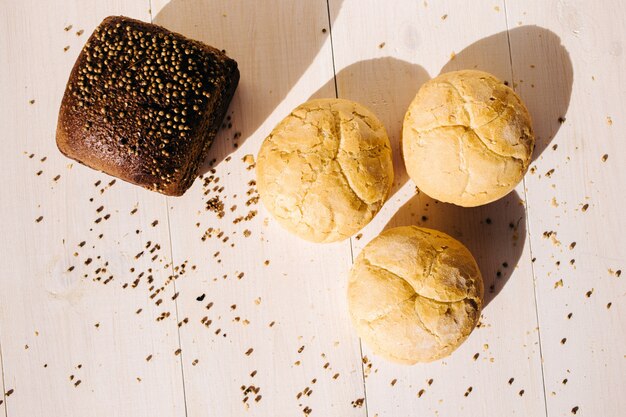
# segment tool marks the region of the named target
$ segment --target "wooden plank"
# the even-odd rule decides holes
[[[4,183],[0,211],[3,220],[1,248],[4,269],[0,275],[0,330],[6,388],[15,390],[7,400],[7,416],[122,416],[184,415],[184,404],[180,357],[174,354],[179,345],[175,318],[157,321],[161,313],[175,310],[172,284],[152,300],[148,279],[158,288],[166,283],[171,272],[167,212],[164,198],[73,163],[58,152],[54,141],[58,108],[70,70],[80,49],[95,26],[107,15],[122,14],[149,20],[148,3],[143,0],[122,3],[115,1],[67,1],[62,5],[29,1],[13,1],[3,7],[0,41],[2,63],[0,118],[5,129],[4,158],[0,171]],[[135,288],[133,281],[142,275]]]
[[[480,328],[449,358],[435,363],[408,367],[394,365],[377,358],[364,345],[367,405],[370,416],[392,416],[411,412],[416,415],[458,415],[462,413],[470,415],[545,415],[545,410],[529,247],[527,243],[522,187],[498,202],[480,208],[466,209],[436,202],[422,194],[415,195],[415,187],[408,179],[400,155],[399,142],[402,120],[407,107],[422,83],[440,72],[463,68],[482,68],[510,81],[511,72],[503,3],[481,5],[457,2],[453,5],[405,1],[381,13],[374,2],[344,2],[332,31],[339,97],[355,99],[372,108],[388,128],[394,150],[397,181],[394,194],[378,216],[352,243],[355,256],[368,241],[385,228],[399,225],[416,224],[445,231],[465,243],[476,257],[485,278],[488,304],[483,311]]]
[[[196,266],[185,279],[178,282],[180,320],[189,319],[180,330],[189,415],[238,415],[246,410],[251,415],[365,415],[365,409],[350,403],[364,397],[359,346],[350,329],[345,302],[345,274],[351,263],[350,242],[327,245],[307,243],[281,230],[257,200],[254,170],[242,158],[246,155],[256,155],[263,139],[280,120],[333,77],[326,1],[305,2],[267,1],[259,8],[240,2],[172,1],[166,4],[153,1],[155,22],[225,50],[239,62],[241,81],[223,129],[212,149],[215,171],[206,173],[182,199],[169,199],[174,260]],[[224,215],[206,209],[207,203],[218,199],[224,204]],[[317,93],[327,97],[334,97],[334,84]]]
[[[7,397],[10,397],[11,394],[7,396],[8,392],[7,392],[9,388],[5,389],[4,381],[3,360],[2,355],[1,336],[0,339],[0,395],[0,415],[4,415],[6,417],[8,414],[6,404]]]
[[[535,258],[536,282],[548,410],[550,416],[573,415],[623,416],[626,405],[626,359],[623,346],[626,339],[626,281],[615,271],[626,270],[626,251],[623,234],[626,224],[622,211],[626,198],[623,192],[626,175],[622,160],[626,152],[623,133],[626,116],[624,95],[626,91],[623,73],[626,63],[623,51],[625,8],[620,1],[605,2],[600,6],[582,1],[562,1],[550,4],[507,2],[508,25],[512,28],[511,44],[513,68],[519,91],[533,112],[543,148],[527,179],[531,246]],[[538,34],[528,30],[530,24],[545,28]]]
[[[394,146],[397,181],[392,198],[372,224],[352,244],[316,245],[302,242],[281,231],[255,199],[254,172],[242,158],[255,153],[271,128],[295,106],[310,97],[335,96],[335,84],[326,3],[274,0],[256,8],[233,2],[206,2],[198,0],[68,1],[53,4],[12,0],[0,15],[0,63],[0,117],[7,137],[0,172],[5,184],[0,202],[3,271],[0,276],[0,413],[6,416],[237,415],[246,410],[252,415],[360,415],[455,414],[596,415],[621,417],[626,389],[624,275],[623,217],[625,170],[619,162],[625,146],[620,135],[624,128],[623,29],[626,11],[617,0],[599,7],[580,0],[481,4],[402,2],[382,11],[379,2],[329,1],[339,97],[355,99],[372,108],[388,127]],[[149,21],[151,7],[155,22],[227,50],[241,64],[242,80],[226,126],[213,150],[216,173],[207,172],[183,198],[168,199],[117,181],[64,159],[53,144],[57,110],[72,63],[92,29],[108,14],[123,14]],[[363,347],[363,366],[359,343],[348,322],[344,280],[354,254],[385,227],[416,223],[446,231],[464,242],[476,255],[486,280],[489,300],[479,328],[449,360],[406,368],[385,363]],[[406,175],[397,145],[404,111],[422,82],[443,71],[477,66],[511,82],[530,107],[538,137],[536,159],[523,187],[500,201],[483,208],[459,209],[416,194]],[[205,208],[208,200],[219,195],[226,207],[223,219]],[[518,203],[527,194],[527,211]]]

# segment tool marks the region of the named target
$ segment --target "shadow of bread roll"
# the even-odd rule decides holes
[[[419,189],[431,197],[441,201],[467,207],[479,206],[497,200],[510,192],[521,181],[529,166],[534,145],[534,136],[529,113],[520,98],[512,89],[490,74],[475,70],[463,70],[443,74],[424,84],[409,107],[404,119],[402,139],[403,155],[408,173]]]
[[[348,286],[348,301],[351,318],[358,334],[374,353],[391,361],[406,364],[434,361],[449,355],[468,337],[478,322],[483,302],[483,280],[479,269],[471,253],[463,244],[442,232],[414,226],[405,226],[386,230],[367,244],[355,261],[350,274]]]
[[[390,144],[385,128],[372,112],[356,102],[340,99],[315,99],[299,106],[280,122],[262,144],[256,163],[258,192],[265,206],[278,222],[289,231],[304,239],[315,242],[332,242],[347,239],[367,225],[382,206],[388,197],[393,179],[393,169]]]

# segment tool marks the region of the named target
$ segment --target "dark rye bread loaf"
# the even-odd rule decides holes
[[[155,25],[123,17],[108,17],[95,30],[80,53],[71,73],[60,109],[56,139],[60,152],[81,163],[124,180],[167,195],[181,195],[191,186],[221,124],[239,80],[237,63],[218,50]]]

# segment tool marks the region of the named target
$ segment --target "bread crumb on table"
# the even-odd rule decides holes
[[[249,165],[251,165],[255,163],[254,156],[251,154],[246,154],[242,159],[243,162]]]

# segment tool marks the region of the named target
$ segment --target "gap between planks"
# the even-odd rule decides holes
[[[8,412],[7,397],[5,389],[6,389],[4,370],[4,365],[2,351],[1,335],[0,337],[0,369],[1,381],[0,379],[2,390],[2,396],[4,408],[4,417],[8,417]]]
[[[182,382],[183,398],[185,417],[188,417],[188,411],[184,367],[184,353],[182,347],[180,332],[181,327],[177,324],[181,323],[179,318],[178,297],[174,299],[175,314],[177,326],[176,328],[177,332],[178,348],[180,351],[180,363]],[[168,233],[170,257],[170,266],[171,274],[175,276],[173,249],[170,218],[169,207],[169,197],[165,196],[166,212],[166,216]],[[174,295],[177,293],[176,283],[176,279],[172,279]],[[152,19],[152,13],[151,15],[151,21]]]
[[[182,347],[179,322],[180,324],[178,304],[178,297],[174,298],[175,315],[177,326],[176,328],[177,334],[178,349],[180,349],[180,365],[182,385],[183,397],[184,413],[185,417],[188,417],[188,410],[184,366],[184,353]],[[173,249],[169,208],[169,199],[166,195],[164,198],[166,211],[166,218],[168,235],[170,270],[173,277],[175,275]],[[152,0],[148,0],[148,10],[150,18],[150,22],[153,23],[154,19],[152,7]],[[174,295],[177,293],[176,280],[172,280]]]
[[[332,67],[333,71],[333,78],[335,94],[335,98],[339,98],[339,95],[337,81],[337,76],[333,41],[332,20],[330,12],[330,0],[326,0],[330,42]],[[362,341],[360,337],[358,338],[359,346],[360,363],[363,388],[363,392],[365,408],[365,416],[369,417],[369,414],[367,398],[367,390],[365,378],[365,370],[363,356]],[[351,263],[354,263],[354,255],[353,238],[350,236],[349,241],[350,247]]]
[[[524,214],[526,218],[526,231],[529,250],[531,272],[532,276],[534,301],[535,313],[535,317],[537,325],[537,334],[539,346],[540,365],[545,417],[548,417],[548,413],[546,389],[545,376],[543,360],[542,341],[541,336],[540,323],[537,296],[536,277],[533,260],[534,258],[532,245],[531,230],[532,226],[529,214],[530,209],[528,201],[526,182],[526,176],[522,180],[523,188],[525,209]],[[507,42],[509,58],[511,85],[514,90],[516,90],[513,61],[513,56],[510,37],[510,31],[508,13],[506,0],[503,0],[503,6],[507,36]]]

